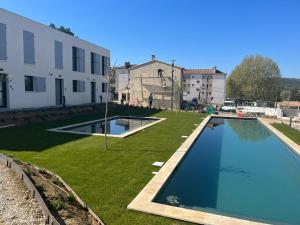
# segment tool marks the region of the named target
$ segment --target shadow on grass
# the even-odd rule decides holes
[[[56,146],[60,145],[80,139],[87,137],[86,135],[71,134],[63,133],[59,133],[47,131],[47,129],[88,121],[103,118],[105,113],[102,111],[98,113],[90,115],[79,116],[68,119],[56,121],[47,122],[23,126],[10,128],[0,129],[0,150],[9,151],[42,151],[50,148]],[[117,107],[112,110],[109,114],[109,116],[122,115],[145,116],[152,116],[161,111],[156,109],[147,109],[131,107]]]

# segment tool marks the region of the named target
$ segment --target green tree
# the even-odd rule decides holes
[[[300,101],[300,89],[294,88],[290,90],[290,100],[293,101]]]
[[[227,96],[233,98],[261,99],[263,100],[276,101],[277,96],[279,91],[279,86],[280,70],[277,64],[270,58],[259,55],[251,55],[244,58],[241,64],[237,65],[232,72],[227,81],[226,92],[227,90]]]
[[[74,36],[74,33],[70,30],[72,29],[63,26],[57,27],[56,26],[54,23],[50,23],[49,27],[51,27],[52,28],[60,31],[70,35],[73,36]]]

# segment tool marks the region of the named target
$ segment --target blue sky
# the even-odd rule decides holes
[[[151,54],[155,54],[159,60],[169,61],[175,59],[177,65],[188,68],[209,68],[215,66],[229,74],[236,65],[240,63],[244,56],[251,54],[259,54],[270,57],[279,64],[283,77],[293,77],[300,78],[300,1],[294,0],[218,0],[122,0],[88,0],[84,1],[76,0],[53,0],[49,1],[37,0],[0,0],[0,7],[4,8],[45,24],[53,23],[70,27],[79,37],[107,48],[111,49],[112,63],[123,64],[125,60],[134,63],[141,63],[149,60]]]

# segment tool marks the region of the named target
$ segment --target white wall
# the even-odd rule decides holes
[[[213,98],[212,103],[215,104],[221,105],[225,99],[226,97],[226,76],[223,74],[219,75],[217,74],[212,76],[213,77],[212,82],[212,96]]]
[[[6,24],[7,54],[7,60],[0,60],[0,68],[3,68],[5,72],[9,74],[10,81],[8,91],[8,108],[13,109],[55,106],[55,78],[59,78],[64,79],[64,91],[67,105],[74,105],[90,103],[91,98],[90,81],[96,81],[96,102],[100,101],[99,95],[103,95],[103,102],[107,95],[101,92],[101,83],[105,82],[106,76],[91,74],[90,52],[94,52],[103,56],[110,57],[110,51],[106,49],[67,34],[61,32],[44,25],[2,9],[0,9],[0,23]],[[24,64],[23,51],[23,29],[34,33],[35,59],[35,65],[28,65]],[[38,76],[46,78],[46,92],[25,92],[24,75]],[[85,49],[85,73],[77,72],[72,71],[72,46]],[[63,70],[55,69],[54,44],[55,40],[63,42]],[[85,80],[85,93],[73,92],[72,87],[72,80]]]
[[[218,104],[218,105],[222,104],[225,99],[226,93],[225,95],[226,79],[226,75],[224,74],[214,74],[210,75],[211,79],[207,82],[207,78],[206,80],[207,75],[191,75],[187,74],[189,75],[184,75],[185,78],[186,90],[184,93],[184,100],[190,101],[194,98],[198,99],[199,95],[199,92],[201,92],[200,96],[202,100],[206,100],[206,92],[207,94],[207,99],[209,102],[212,96],[213,98],[212,103],[214,104]],[[208,84],[208,89],[207,87]]]

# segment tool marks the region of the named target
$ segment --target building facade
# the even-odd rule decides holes
[[[181,95],[180,90],[178,89],[181,84],[182,72],[182,68],[163,62],[156,60],[154,55],[150,61],[139,65],[134,66],[130,68],[130,80],[129,84],[130,92],[130,105],[142,106],[146,107],[149,106],[149,95],[152,94],[153,98],[153,107],[157,108],[170,109],[172,104],[174,109],[180,107]],[[172,69],[173,71],[173,93],[172,90]],[[172,98],[172,92],[173,94],[173,101]]]
[[[211,69],[185,69],[183,72],[183,100],[190,101],[197,99],[201,103],[207,104],[211,103],[215,105],[221,105],[225,99],[226,95],[226,73],[216,69],[215,67]]]
[[[130,100],[129,87],[130,76],[129,75],[130,71],[129,68],[133,66],[129,62],[125,62],[125,64],[124,66],[116,67],[115,70],[116,77],[115,86],[115,90],[118,97],[117,98],[118,102],[119,101],[123,100],[124,104],[129,104]]]
[[[107,78],[110,61],[110,51],[106,49],[44,25],[0,8],[0,108],[11,110],[16,109],[48,107],[67,105],[78,105],[103,102],[106,98]]]

